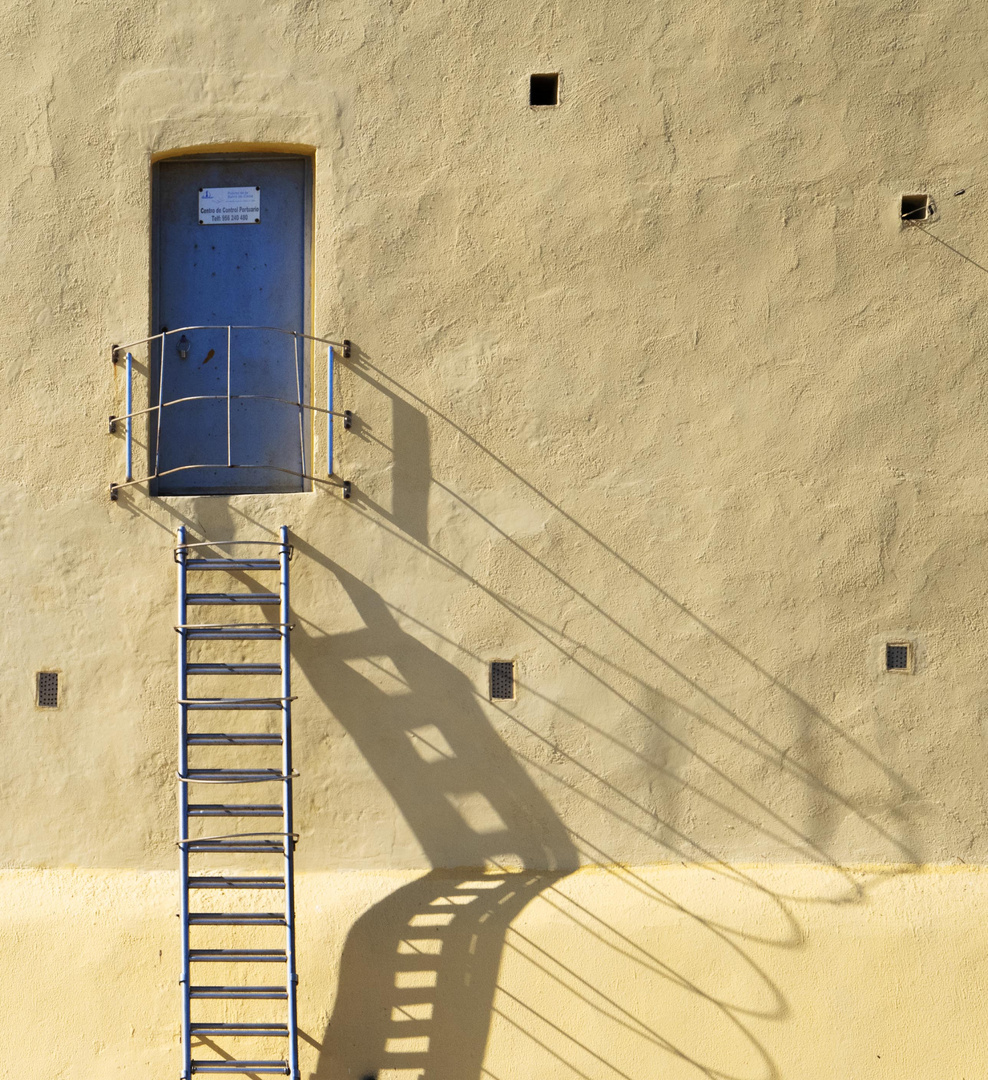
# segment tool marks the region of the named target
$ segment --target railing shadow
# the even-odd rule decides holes
[[[353,435],[400,458],[390,510],[356,488],[349,507],[387,534],[389,546],[404,545],[484,594],[525,626],[611,702],[623,720],[621,729],[580,705],[555,701],[537,685],[525,689],[593,744],[621,754],[650,782],[633,788],[569,739],[564,743],[510,710],[493,713],[511,748],[489,720],[476,688],[450,656],[480,670],[485,658],[471,654],[450,635],[392,604],[301,538],[297,550],[336,577],[363,625],[353,632],[333,633],[299,619],[295,655],[307,678],[387,790],[434,870],[382,900],[357,920],[344,947],[334,1009],[314,1080],[349,1080],[378,1075],[423,1080],[480,1080],[493,1016],[578,1076],[577,1061],[634,1080],[654,1074],[670,1057],[707,1077],[777,1077],[779,1070],[754,1033],[748,1017],[783,1020],[790,1010],[785,995],[753,953],[754,945],[801,949],[805,935],[786,898],[735,865],[738,849],[767,850],[783,861],[822,863],[834,869],[837,885],[805,900],[826,904],[864,903],[873,886],[921,860],[916,824],[922,803],[917,793],[877,754],[774,675],[447,417],[355,352],[354,369],[370,390],[391,399],[394,433],[391,448],[359,421]],[[632,577],[657,606],[653,617],[688,623],[724,668],[758,685],[790,727],[776,727],[730,689],[729,678],[692,675],[624,610],[535,545],[528,545],[430,471],[429,422],[444,424],[561,519],[574,541],[595,545],[603,564]],[[702,1039],[676,1039],[602,990],[518,928],[518,916],[537,898],[591,947],[614,951],[636,974],[645,971],[689,997],[683,1015],[704,1009],[746,1045],[736,1064],[718,1068]],[[757,990],[753,1007],[654,952],[610,914],[574,900],[566,875],[579,864],[597,864],[641,904],[657,904],[706,937]],[[567,595],[591,621],[564,625],[467,569],[468,560],[429,536],[429,490],[459,504],[492,537],[525,556],[554,593]],[[718,922],[621,865],[632,849],[646,862],[701,862],[774,912],[775,931],[762,935]],[[641,1042],[643,1073],[594,1050],[572,1024],[562,1025],[501,982],[499,973],[509,952],[523,957],[546,987],[551,981]],[[882,868],[862,876],[843,869],[848,826]],[[834,763],[852,756],[873,787],[864,799],[860,777],[850,786]],[[566,801],[565,824],[542,790]],[[628,647],[610,652],[607,634]],[[690,821],[700,807],[702,825]]]
[[[487,537],[511,548],[532,563],[555,594],[569,597],[591,621],[595,632],[572,634],[526,605],[527,593],[515,598],[491,586],[466,568],[466,559],[447,553],[423,533],[417,517],[415,530],[355,486],[350,508],[485,594],[655,731],[695,758],[696,738],[687,738],[664,718],[673,712],[687,718],[697,732],[703,727],[739,753],[736,779],[702,757],[701,762],[754,813],[789,834],[779,845],[802,857],[839,867],[845,846],[868,852],[866,861],[916,865],[927,855],[917,825],[929,808],[921,793],[855,733],[832,719],[694,611],[435,405],[431,404],[376,364],[356,345],[349,368],[370,392],[389,398],[395,423],[394,443],[390,447],[371,430],[358,430],[356,436],[395,456],[399,442],[398,418],[418,413],[415,430],[441,427],[503,476],[502,503],[508,506],[522,495],[552,513],[568,532],[567,543],[555,543],[554,552],[569,552],[579,543],[595,549],[600,581],[571,581],[566,563],[559,565],[544,548],[521,541],[491,515],[434,474],[424,479],[435,495],[472,517]],[[630,611],[610,599],[605,570],[613,570],[638,584],[640,606],[650,611],[650,624],[667,626],[670,637],[698,636],[717,678],[698,679],[672,654],[658,648]],[[801,805],[795,827],[757,795],[757,788],[775,789],[767,780],[767,768],[788,781],[788,796]],[[848,760],[869,773],[872,790],[865,799],[842,788]],[[732,675],[742,678],[759,694],[758,713],[753,715],[751,688],[745,699],[731,692]],[[623,643],[617,655],[600,650],[606,634]],[[861,835],[849,846],[840,832],[850,823]],[[752,782],[744,782],[741,762],[756,762]],[[629,647],[642,663],[638,670],[628,666]],[[613,736],[591,724],[594,734],[613,741]],[[421,498],[429,499],[422,480],[415,474]],[[429,633],[444,638],[441,629],[427,627]],[[832,754],[824,749],[828,739],[836,749]],[[767,836],[761,820],[753,828]]]

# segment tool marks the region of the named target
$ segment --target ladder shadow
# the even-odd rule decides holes
[[[379,594],[301,540],[299,550],[335,574],[365,626],[361,630],[329,635],[300,623],[295,631],[296,659],[315,689],[390,794],[434,869],[394,892],[363,914],[352,927],[343,950],[336,1001],[313,1080],[358,1080],[392,1069],[411,1080],[474,1080],[480,1076],[505,938],[510,924],[534,898],[579,866],[579,855],[559,817],[484,715],[469,679],[459,669],[403,629]],[[382,688],[374,672],[390,671],[393,685]]]
[[[377,1077],[384,1069],[424,1080],[473,1080],[481,1075],[505,938],[514,919],[534,898],[566,874],[543,872],[484,873],[435,870],[399,889],[362,915],[350,930],[341,959],[337,999],[314,1080]]]

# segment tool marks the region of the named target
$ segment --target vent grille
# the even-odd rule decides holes
[[[37,706],[43,708],[56,708],[58,704],[58,689],[59,677],[57,672],[37,672]]]
[[[893,671],[906,671],[910,670],[911,652],[909,644],[905,643],[888,643],[886,647],[886,670]]]
[[[493,661],[490,666],[490,695],[492,700],[510,700],[514,698],[514,661]]]

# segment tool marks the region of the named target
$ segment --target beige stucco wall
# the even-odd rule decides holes
[[[432,868],[513,866],[535,876],[489,944],[483,992],[463,1005],[469,1046],[460,1062],[433,1053],[433,1074],[475,1080],[483,1052],[494,1080],[554,1076],[835,1076],[972,1076],[980,1064],[984,886],[977,868],[987,859],[983,598],[986,525],[982,289],[983,10],[949,3],[763,4],[280,3],[77,4],[3,4],[0,22],[0,528],[3,574],[0,808],[2,1023],[10,1074],[95,1078],[136,1069],[177,1072],[174,530],[185,523],[196,538],[270,538],[282,523],[292,529],[303,1028],[320,1044],[340,986],[372,995],[383,959],[361,983],[343,946],[351,930],[400,925],[405,887]],[[106,434],[106,416],[123,412],[123,384],[108,347],[148,333],[150,162],[182,147],[303,147],[315,159],[314,333],[355,342],[335,391],[358,422],[337,440],[338,471],[355,485],[348,503],[333,482],[304,495],[152,500],[141,487],[109,503],[107,485],[123,476],[122,438]],[[587,1002],[501,944],[524,932],[612,1000]],[[582,939],[550,897],[569,889],[636,943]],[[487,662],[517,659],[519,700],[495,706],[486,699]],[[929,190],[939,208],[929,232],[899,225],[898,197]],[[529,72],[561,71],[561,106],[534,112],[525,103]],[[64,700],[57,712],[33,708],[34,673],[59,670]],[[882,671],[886,640],[914,643],[915,674]],[[336,1077],[329,1053],[309,1047],[309,1070]],[[327,456],[322,424],[315,426],[315,467]],[[445,748],[439,766],[421,746],[426,736]],[[731,865],[762,867],[764,889]]]
[[[850,1077],[907,1079],[974,1076],[987,1050],[979,1013],[985,992],[983,911],[988,895],[984,871],[885,867],[843,872],[821,867],[671,867],[616,871],[586,870],[548,882],[511,921],[498,919],[492,945],[469,952],[469,929],[448,948],[454,933],[422,926],[424,896],[467,899],[455,918],[478,927],[471,904],[490,909],[475,876],[353,871],[304,874],[299,876],[301,1073],[306,1080],[378,1075],[384,1080],[468,1076],[539,1080],[544,1077],[707,1078]],[[0,1044],[6,1075],[66,1077],[178,1076],[180,1068],[174,879],[167,871],[7,871],[0,878],[5,924],[0,976],[18,992],[5,1002]]]

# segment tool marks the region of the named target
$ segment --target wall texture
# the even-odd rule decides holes
[[[986,548],[984,386],[977,345],[985,326],[982,161],[985,153],[984,12],[941,0],[824,5],[807,2],[482,4],[433,0],[77,4],[4,4],[0,28],[0,525],[4,570],[0,720],[6,779],[0,786],[1,921],[3,1061],[11,1076],[177,1075],[174,528],[210,539],[293,533],[302,998],[312,1076],[442,1080],[867,1077],[964,1079],[983,1061],[986,748],[981,580]],[[347,503],[334,480],[301,495],[152,499],[140,485],[109,502],[107,484],[123,479],[123,441],[104,432],[124,395],[108,346],[148,334],[150,173],[155,156],[201,147],[301,149],[315,160],[314,332],[355,346],[337,372],[336,401],[357,413],[353,431],[337,434],[338,472],[355,486]],[[386,1009],[408,921],[478,880],[506,901],[447,949],[427,1044],[391,1044]],[[487,662],[517,660],[518,701],[488,701]],[[927,229],[900,224],[899,196],[929,191],[939,210]],[[529,109],[528,75],[560,71],[561,105]],[[62,707],[34,708],[34,673],[61,672]],[[913,643],[914,673],[884,671],[886,641]],[[325,431],[314,427],[315,465],[326,465]],[[315,367],[312,392],[325,401],[325,372]]]

